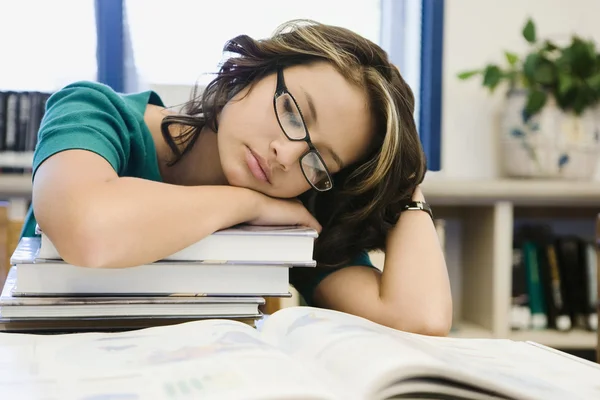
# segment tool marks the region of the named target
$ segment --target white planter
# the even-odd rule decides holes
[[[599,109],[586,111],[580,116],[562,112],[551,98],[541,112],[525,121],[523,115],[526,99],[526,92],[513,92],[507,96],[506,103],[501,121],[501,164],[504,174],[511,177],[548,178],[587,180],[593,178],[600,155],[600,113]]]

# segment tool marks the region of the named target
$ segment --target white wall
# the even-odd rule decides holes
[[[499,176],[497,147],[495,142],[498,132],[497,113],[501,107],[502,92],[491,95],[481,86],[481,81],[476,78],[472,81],[459,81],[455,76],[461,71],[478,68],[490,62],[503,62],[503,49],[521,53],[528,48],[520,33],[528,15],[534,19],[539,37],[567,38],[573,33],[596,40],[600,45],[600,1],[596,0],[446,0],[444,42],[442,140],[442,171],[433,175],[456,178],[490,178]],[[600,165],[596,177],[600,182]]]

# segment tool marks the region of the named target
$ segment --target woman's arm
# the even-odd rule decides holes
[[[133,178],[119,178],[107,160],[92,152],[81,150],[69,150],[58,153],[44,161],[37,170],[33,185],[33,207],[37,222],[52,241],[63,258],[71,264],[92,267],[126,267],[155,261],[190,245],[215,231],[244,222],[283,224],[300,224],[320,228],[312,216],[299,203],[274,200],[248,189],[226,186],[179,186]]]
[[[388,326],[401,330],[434,335],[446,335],[449,331],[452,321],[452,302],[448,274],[443,254],[434,224],[429,215],[421,211],[407,211],[402,213],[397,224],[387,239],[385,263],[382,274],[370,268],[358,266],[344,268],[331,274],[320,283],[315,292],[315,301],[318,305],[358,315]],[[425,200],[418,188],[413,197],[414,200]]]

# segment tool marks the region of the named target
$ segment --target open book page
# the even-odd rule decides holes
[[[79,399],[139,399],[143,398],[178,399],[301,399],[317,399],[326,400],[338,398],[308,369],[285,354],[262,341],[258,331],[242,323],[225,320],[206,320],[165,327],[157,327],[121,333],[90,333],[50,336],[18,334],[0,334],[0,391],[2,398],[23,400],[28,399],[62,400]]]
[[[317,364],[328,370],[342,382],[352,382],[352,386],[359,398],[366,399],[379,399],[379,392],[402,376],[408,376],[413,373],[433,371],[443,368],[444,364],[433,357],[398,341],[392,336],[382,334],[368,322],[364,323],[358,318],[345,314],[309,307],[293,307],[279,310],[266,320],[262,329],[263,338],[297,358]]]
[[[496,339],[468,339],[428,337],[414,336],[413,338],[427,343],[430,348],[429,352],[443,353],[443,357],[449,360],[460,360],[463,365],[467,365],[472,370],[485,370],[500,383],[504,383],[508,375],[512,379],[521,379],[531,390],[531,395],[552,390],[556,391],[558,397],[560,393],[568,393],[568,399],[600,399],[600,365],[564,353],[538,344]],[[556,385],[560,386],[559,390]]]
[[[298,358],[310,359],[322,365],[342,380],[350,382],[361,390],[365,398],[382,398],[383,393],[391,395],[390,388],[394,386],[399,393],[407,393],[409,386],[402,386],[401,381],[415,382],[427,378],[441,390],[443,379],[492,395],[495,393],[521,399],[577,399],[600,398],[596,382],[600,382],[600,370],[527,344],[508,340],[439,338],[406,333],[384,327],[361,318],[338,312],[307,307],[297,307],[281,310],[268,318],[262,329],[263,337]],[[570,378],[574,374],[582,374],[568,383],[557,378]]]

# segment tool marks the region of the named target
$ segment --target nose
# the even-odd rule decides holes
[[[301,156],[305,154],[308,149],[307,143],[303,141],[292,141],[285,138],[279,138],[270,142],[270,151],[273,163],[281,168],[282,170],[287,171],[298,164],[298,161]]]

